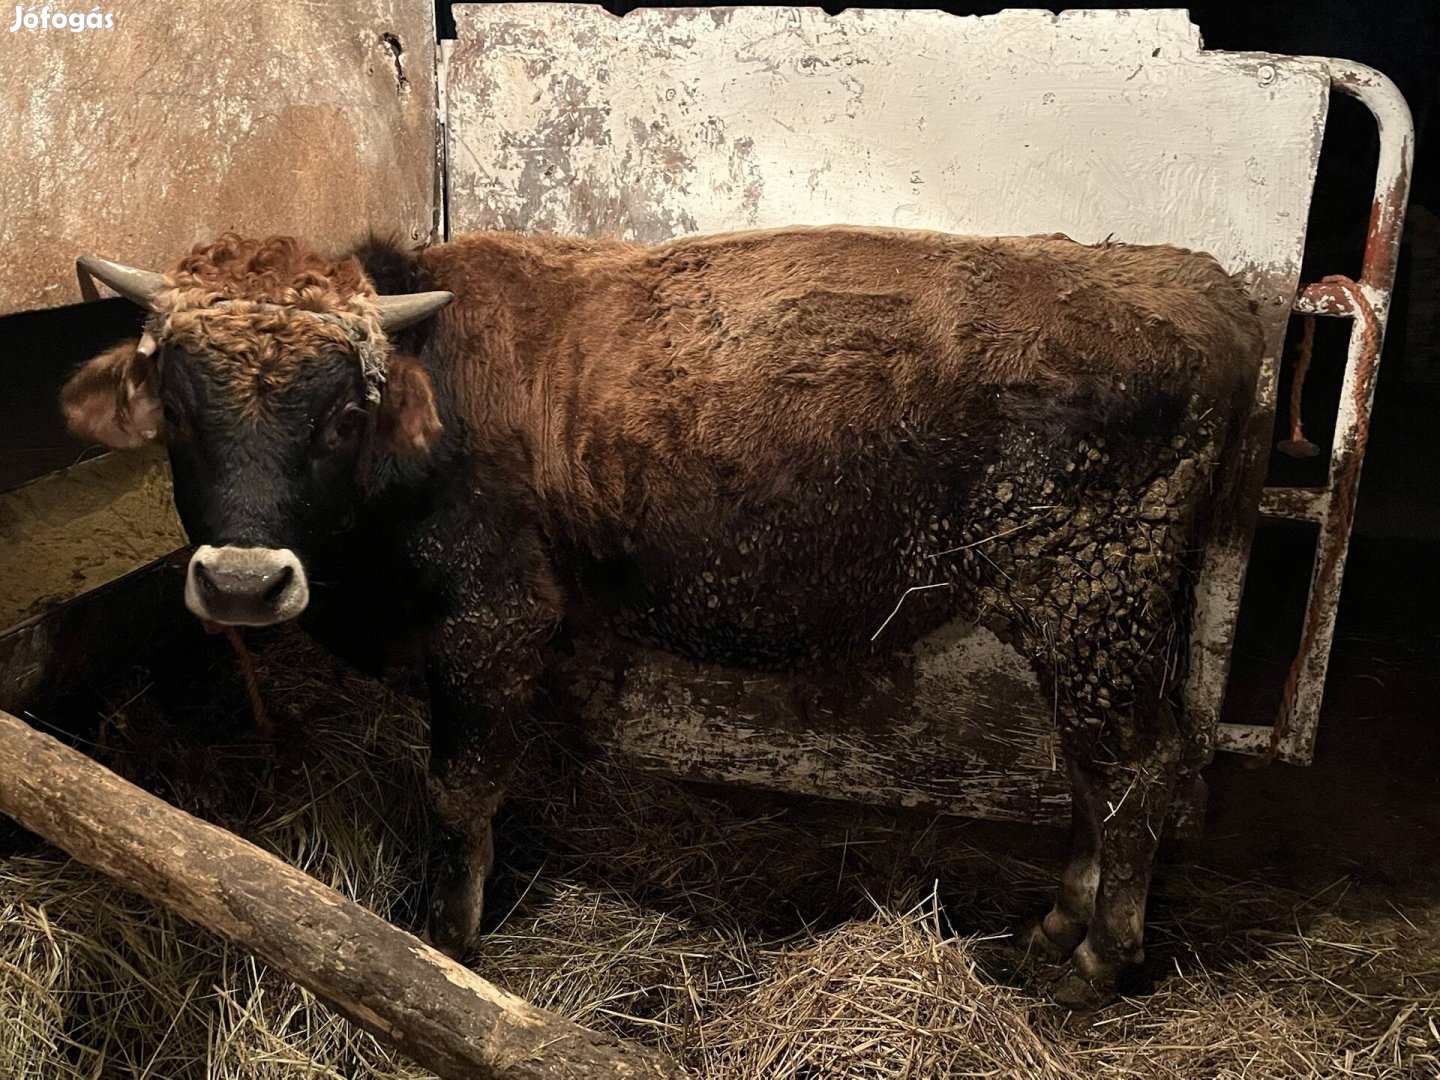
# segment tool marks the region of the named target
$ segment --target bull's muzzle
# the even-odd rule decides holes
[[[185,594],[186,606],[198,618],[221,625],[254,626],[272,625],[298,616],[308,604],[308,581],[300,560],[291,549],[280,549],[201,545],[189,562]]]

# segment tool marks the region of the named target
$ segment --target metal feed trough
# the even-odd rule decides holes
[[[457,40],[434,45],[429,0],[377,0],[324,11],[264,5],[221,14],[200,0],[177,0],[160,15],[135,9],[123,50],[98,35],[8,44],[9,92],[31,95],[0,113],[9,248],[0,258],[0,313],[75,302],[74,257],[87,249],[154,266],[227,228],[344,243],[373,224],[415,236],[500,228],[661,240],[681,234],[803,223],[863,223],[973,234],[1064,233],[1081,242],[1172,243],[1208,251],[1247,281],[1263,312],[1267,352],[1241,461],[1241,508],[1223,521],[1200,580],[1187,699],[1218,748],[1305,764],[1311,758],[1378,358],[1390,301],[1413,146],[1408,108],[1387,78],[1363,66],[1322,58],[1206,51],[1184,11],[1012,11],[979,19],[916,11],[850,11],[836,17],[796,8],[642,10],[618,20],[597,7],[557,4],[456,6]],[[984,629],[957,623],[887,661],[824,684],[691,665],[663,655],[626,653],[623,678],[609,678],[603,655],[575,662],[587,727],[599,742],[639,766],[676,775],[1034,822],[1064,819],[1068,802],[1048,701],[1025,662]],[[1284,714],[1275,726],[1219,722],[1252,533],[1259,513],[1318,525],[1318,550],[1303,638]],[[160,562],[93,592],[17,607],[26,618],[0,637],[0,705],[18,712],[78,656],[122,662],[129,643],[104,629],[116,604],[182,618],[173,562]],[[1292,311],[1353,319],[1328,483],[1318,489],[1264,488],[1282,346]],[[1381,159],[1361,280],[1299,283],[1307,217],[1331,91],[1358,96],[1378,121]],[[118,499],[161,468],[106,469],[102,461],[0,497],[17,546],[40,531],[44,488],[111,484]],[[162,528],[130,565],[165,555],[177,538]],[[108,130],[114,139],[54,140],[63,131]],[[65,200],[33,180],[69,176]],[[166,46],[183,29],[186,49]]]

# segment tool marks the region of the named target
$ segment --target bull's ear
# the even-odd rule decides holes
[[[136,353],[141,341],[134,339],[113,347],[86,363],[65,385],[61,392],[60,403],[68,429],[78,437],[120,449],[135,448],[154,440],[159,434],[162,421],[162,408],[158,392],[158,379],[153,358]]]
[[[379,413],[378,430],[396,452],[405,455],[422,455],[430,452],[438,441],[442,428],[437,411],[434,391],[430,378],[418,361],[407,357],[394,356],[389,360]]]

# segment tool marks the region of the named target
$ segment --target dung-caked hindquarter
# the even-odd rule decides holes
[[[983,239],[829,226],[696,238],[657,246],[489,233],[413,252],[367,244],[333,307],[371,312],[372,292],[454,294],[439,316],[392,335],[367,325],[352,349],[328,322],[322,344],[245,395],[258,355],[276,352],[275,336],[313,318],[313,290],[286,292],[275,244],[227,241],[225,268],[205,272],[228,306],[224,344],[193,333],[174,351],[160,346],[131,382],[164,405],[179,503],[192,539],[244,568],[280,549],[323,588],[306,595],[302,618],[349,654],[397,637],[419,643],[430,690],[437,827],[431,934],[456,952],[473,941],[491,856],[490,822],[556,635],[607,631],[700,661],[777,671],[825,669],[902,647],[955,618],[981,621],[1030,661],[1052,701],[1075,794],[1074,850],[1053,909],[1026,940],[1069,963],[1055,994],[1073,1006],[1103,1002],[1141,954],[1145,898],[1154,851],[1173,794],[1205,743],[1179,708],[1193,580],[1215,510],[1229,496],[1217,488],[1249,402],[1262,345],[1258,321],[1242,289],[1209,257],[1168,247],[1084,246],[1060,237]],[[96,414],[82,373],[66,394],[73,427],[103,436]],[[226,603],[196,592],[196,613],[220,622]],[[218,497],[217,487],[253,493],[249,503]],[[224,408],[195,389],[226,387]]]

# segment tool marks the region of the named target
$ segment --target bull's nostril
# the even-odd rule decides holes
[[[197,561],[194,565],[194,576],[201,589],[208,595],[212,596],[219,592],[218,587],[210,572],[203,563]]]
[[[262,599],[268,603],[274,603],[279,600],[294,578],[293,567],[285,566],[275,575],[275,579],[262,595]]]

